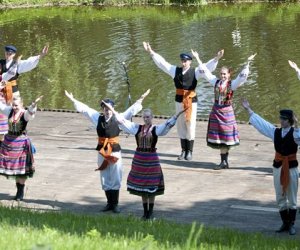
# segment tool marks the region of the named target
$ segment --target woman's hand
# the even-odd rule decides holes
[[[178,112],[175,116],[176,119],[188,109],[191,107],[189,107],[185,109]]]
[[[138,100],[139,101],[141,101],[142,102],[146,96],[148,96],[151,90],[149,89],[142,95],[141,96]]]
[[[223,49],[219,51],[218,51],[215,57],[217,60],[221,59],[223,57],[224,53],[224,49]]]
[[[104,104],[106,108],[107,108],[111,111],[112,111],[113,114],[116,114],[116,112],[112,106],[108,103],[107,103],[103,100],[102,99],[101,104]]]
[[[202,61],[200,60],[198,52],[193,50],[192,48],[191,51],[192,54],[195,58],[199,64],[202,64]]]
[[[47,55],[49,47],[49,45],[45,45],[41,53],[40,54],[40,58],[41,58]]]
[[[151,55],[153,54],[153,51],[149,43],[150,42],[143,42],[144,49]]]
[[[36,106],[38,102],[42,100],[43,96],[38,97],[33,103],[32,101],[32,106],[35,107]]]
[[[72,93],[68,93],[65,89],[65,94],[69,99],[73,101],[74,99],[74,98]]]
[[[247,60],[248,60],[248,62],[252,61],[255,57],[257,53],[254,54],[250,56],[249,56]]]
[[[292,61],[288,60],[290,66],[297,71],[299,70],[299,69],[296,63]]]

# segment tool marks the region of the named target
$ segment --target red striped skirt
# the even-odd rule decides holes
[[[127,179],[127,190],[132,194],[142,196],[153,196],[160,195],[164,193],[164,179],[158,155],[156,152],[140,152],[136,151],[132,163],[132,167]]]
[[[213,148],[219,148],[223,146],[234,146],[239,145],[239,134],[237,125],[234,113],[232,106],[223,106],[215,104],[212,109],[209,118],[207,137],[207,145]]]
[[[6,134],[4,140],[1,145],[0,150],[0,175],[11,176],[23,177],[25,176],[32,177],[34,172],[33,159],[33,155],[31,149],[31,143],[27,135],[15,136],[10,135]]]

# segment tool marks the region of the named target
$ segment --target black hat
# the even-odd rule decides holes
[[[181,53],[180,55],[180,59],[183,60],[192,60],[192,56],[188,53]]]
[[[16,53],[17,51],[16,47],[12,45],[9,45],[5,46],[5,51],[8,52]]]
[[[288,109],[282,109],[284,110],[280,110],[280,118],[284,119],[293,120],[293,111]]]
[[[114,107],[114,103],[115,104],[113,100],[108,98],[107,98],[103,100],[102,99],[100,106],[101,104],[102,109],[105,105],[103,102],[103,101],[108,104],[109,104],[113,107]]]

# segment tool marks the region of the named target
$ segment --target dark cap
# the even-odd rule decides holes
[[[293,111],[288,109],[282,109],[284,110],[280,110],[280,118],[283,119],[293,120]]]
[[[5,51],[8,52],[16,53],[17,51],[16,47],[12,45],[9,45],[5,46]]]
[[[192,60],[192,56],[188,53],[181,53],[180,55],[180,59],[183,60]]]
[[[103,100],[102,100],[100,105],[101,105],[102,108],[105,107],[105,103],[104,105],[103,101],[108,104],[110,104],[113,108],[115,103],[114,102],[114,101],[108,98],[107,98]]]

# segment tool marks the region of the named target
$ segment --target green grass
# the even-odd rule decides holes
[[[211,3],[231,3],[254,2],[297,2],[300,0],[0,0],[0,7],[18,7],[27,6],[54,5],[112,5],[116,6],[125,5],[145,5],[149,4],[170,5],[198,5],[196,6],[205,5]]]
[[[261,234],[247,233],[242,233],[229,229],[214,229],[195,224],[178,224],[160,220],[149,222],[144,222],[137,218],[131,216],[127,217],[120,215],[115,216],[111,215],[90,215],[74,214],[62,212],[37,212],[21,209],[0,207],[0,249],[93,249],[207,249],[290,249],[300,249],[300,240],[269,237]]]

